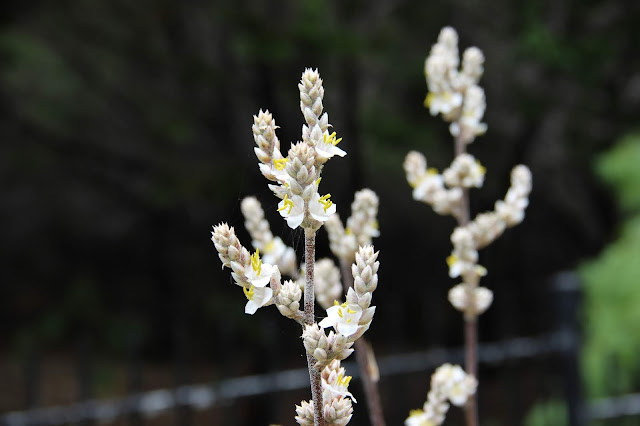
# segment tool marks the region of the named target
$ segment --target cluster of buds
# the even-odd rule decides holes
[[[352,344],[369,329],[376,308],[371,305],[372,293],[377,288],[378,278],[377,271],[380,264],[377,260],[378,254],[372,246],[360,247],[355,257],[355,262],[352,266],[352,273],[354,280],[354,285],[347,293],[346,302],[342,303],[335,301],[333,306],[327,309],[327,316],[317,324],[307,325],[302,336],[305,348],[315,359],[317,368],[325,367],[334,360],[341,360],[353,353]],[[322,330],[325,328],[334,328],[327,334]]]
[[[425,105],[432,115],[442,114],[443,118],[450,123],[450,132],[454,137],[458,138],[466,144],[472,143],[476,136],[484,134],[487,129],[486,124],[481,122],[486,108],[484,90],[477,84],[483,73],[484,56],[481,50],[475,47],[467,48],[463,54],[462,67],[459,68],[460,61],[458,49],[458,35],[452,27],[445,27],[440,32],[437,43],[433,45],[429,55],[425,62],[425,74],[429,92],[425,100]]]
[[[511,185],[504,199],[496,202],[494,211],[478,214],[472,221],[468,221],[468,202],[465,198],[469,189],[482,187],[486,171],[479,161],[465,151],[464,146],[486,131],[486,124],[480,123],[486,107],[483,90],[478,84],[483,72],[484,56],[478,48],[472,47],[463,52],[462,69],[459,69],[458,38],[454,28],[444,27],[425,62],[425,69],[429,93],[425,102],[432,115],[441,113],[444,120],[451,123],[450,130],[456,141],[458,154],[449,167],[440,174],[435,168],[427,168],[427,161],[423,154],[413,151],[408,153],[403,164],[407,179],[413,190],[413,198],[428,204],[439,214],[455,216],[459,224],[451,236],[453,247],[452,253],[447,259],[451,278],[461,277],[463,282],[450,290],[448,298],[455,308],[465,313],[467,318],[473,318],[486,310],[494,299],[490,290],[478,286],[479,279],[487,273],[486,269],[478,264],[478,250],[489,244],[502,234],[506,228],[516,225],[523,220],[531,187],[531,173],[525,165],[517,165],[511,173]]]
[[[444,364],[433,373],[431,380],[431,387],[422,409],[411,410],[409,417],[405,421],[405,426],[436,426],[443,423],[447,412],[449,408],[449,402],[454,405],[461,407],[466,403],[468,398],[475,393],[477,386],[477,382],[475,378],[469,375],[458,365]]]
[[[442,215],[450,214],[460,220],[463,216],[463,188],[482,187],[486,170],[471,154],[462,154],[455,158],[451,165],[441,175],[436,168],[427,168],[427,161],[423,154],[411,150],[406,157],[403,165],[409,183],[413,190],[412,194],[414,199],[429,204],[438,213]]]
[[[351,380],[351,376],[346,376],[344,368],[340,366],[340,361],[334,360],[323,369],[321,375],[323,394],[323,414],[326,424],[331,425],[345,425],[350,421],[353,412],[352,401],[357,402],[353,396],[348,390],[348,386]],[[302,401],[301,405],[296,407],[296,420],[300,425],[313,426],[314,420],[313,401]]]
[[[263,263],[276,265],[282,275],[287,275],[293,278],[300,289],[295,290],[290,282],[285,282],[282,288],[281,299],[276,301],[276,305],[283,315],[295,319],[299,318],[298,303],[301,297],[301,292],[304,288],[305,264],[298,269],[294,249],[284,244],[280,237],[274,237],[270,230],[270,226],[264,216],[264,212],[258,200],[252,196],[242,199],[241,210],[245,219],[245,226],[252,238],[252,246],[262,254]],[[316,300],[321,307],[328,309],[334,302],[342,297],[342,287],[339,269],[331,259],[325,258],[315,262],[315,283],[314,288]]]
[[[477,263],[478,259],[478,250],[486,246],[492,242],[504,232],[506,228],[514,226],[522,222],[531,189],[531,174],[527,166],[519,165],[512,170],[511,177],[511,185],[504,200],[500,200],[495,203],[495,210],[478,214],[475,219],[466,225],[457,227],[451,237],[453,248],[452,254],[446,259],[449,266],[449,275],[453,278],[462,277],[463,282],[449,290],[449,300],[455,308],[463,312],[469,317],[474,317],[484,312],[490,305],[493,299],[492,292],[488,289],[477,285],[480,278],[486,274],[486,269]]]
[[[324,224],[329,237],[330,247],[335,256],[342,262],[349,264],[353,262],[355,254],[360,246],[364,246],[372,244],[372,238],[379,236],[377,217],[379,200],[375,192],[369,189],[363,189],[355,193],[354,200],[351,206],[351,215],[347,220],[345,228],[338,215],[334,215]]]
[[[270,113],[261,111],[254,118],[253,132],[256,145],[255,152],[261,163],[260,168],[264,176],[275,183],[268,186],[281,199],[277,209],[293,230],[299,226],[315,231],[336,211],[336,207],[330,199],[330,194],[320,196],[318,189],[321,180],[320,173],[326,161],[335,155],[344,156],[345,152],[337,146],[341,139],[334,133],[329,134],[328,114],[323,109],[324,88],[317,70],[306,69],[298,86],[300,91],[300,107],[305,119],[302,131],[302,141],[292,145],[286,158],[282,156],[279,149],[279,143],[275,133],[277,127]]]
[[[232,270],[231,274],[236,284],[241,286],[248,301],[245,307],[245,313],[253,315],[259,308],[273,303],[273,297],[277,295],[280,289],[280,273],[277,266],[263,263],[258,250],[253,254],[249,254],[248,250],[240,244],[233,227],[229,227],[225,222],[213,227],[212,239],[224,267],[228,267]]]

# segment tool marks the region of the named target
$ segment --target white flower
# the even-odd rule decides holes
[[[343,138],[336,138],[336,133],[329,134],[328,132],[324,132],[322,139],[315,146],[316,154],[324,159],[328,159],[336,155],[343,157],[346,155],[346,152],[341,149],[337,146],[342,139]]]
[[[469,396],[475,393],[477,385],[475,378],[465,373],[463,369],[458,365],[444,364],[436,370],[432,379],[432,386],[438,386],[443,394],[447,396],[451,403],[457,406],[463,406],[466,402]]]
[[[405,426],[433,426],[437,424],[432,421],[430,416],[422,410],[418,409],[410,411],[410,415],[405,421]]]
[[[413,198],[418,201],[423,201],[432,200],[433,194],[444,189],[442,176],[436,172],[438,171],[430,168],[420,179],[417,183],[412,194]]]
[[[271,278],[275,271],[274,266],[267,264],[263,264],[260,258],[259,254],[259,250],[255,250],[257,251],[251,256],[251,269],[245,271],[245,276],[247,280],[254,286],[259,288],[264,287],[270,282]]]
[[[309,211],[311,216],[316,220],[321,222],[325,222],[330,216],[336,212],[336,206],[330,199],[331,194],[327,194],[321,197],[316,191],[309,202]]]
[[[286,193],[283,199],[278,203],[278,211],[280,212],[281,216],[285,218],[289,227],[293,229],[297,228],[302,222],[304,218],[304,200],[299,195],[293,195],[290,199]]]
[[[446,115],[462,105],[463,101],[463,97],[460,93],[449,91],[444,91],[440,92],[429,92],[424,102],[425,106],[430,109],[430,113],[433,117],[439,113]]]
[[[323,328],[334,327],[335,330],[347,337],[356,333],[359,321],[362,315],[362,308],[356,304],[346,304],[348,303],[339,304],[335,301],[335,305],[327,309],[327,317],[322,320],[318,325]]]
[[[464,312],[470,311],[477,315],[483,313],[491,304],[493,300],[493,293],[488,289],[484,287],[477,287],[472,289],[468,289],[466,284],[462,283],[457,285],[450,289],[448,296],[450,302],[457,310]],[[468,296],[469,291],[473,291],[473,298],[474,302],[473,306],[469,306],[470,302]]]
[[[245,313],[252,315],[256,312],[258,308],[262,307],[270,301],[273,295],[272,289],[268,287],[255,287],[255,285],[251,285],[249,289],[243,286],[243,290],[248,300],[247,304],[245,306]]]
[[[340,396],[343,397],[350,397],[353,401],[357,403],[357,401],[350,391],[348,391],[348,386],[352,378],[351,376],[344,376],[344,369],[340,368],[338,371],[332,370],[329,376],[326,380],[322,379],[322,386],[323,390],[327,391],[332,398]]]

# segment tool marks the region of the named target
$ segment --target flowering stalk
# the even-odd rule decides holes
[[[472,47],[464,51],[461,69],[458,51],[458,36],[453,28],[444,27],[425,62],[425,72],[429,92],[425,100],[425,105],[432,115],[441,114],[444,120],[450,123],[449,130],[454,139],[455,157],[450,167],[441,174],[435,169],[427,169],[424,155],[410,151],[405,160],[404,166],[409,184],[414,188],[413,198],[430,204],[437,213],[454,215],[458,223],[451,236],[453,247],[452,253],[447,259],[450,278],[461,278],[463,282],[450,289],[448,297],[452,305],[464,314],[465,324],[465,371],[473,378],[477,378],[477,317],[489,307],[493,299],[493,294],[489,289],[479,286],[480,278],[488,273],[478,262],[478,249],[484,247],[501,235],[507,227],[514,226],[523,220],[531,187],[531,174],[526,166],[520,165],[512,169],[511,186],[504,199],[496,202],[494,211],[482,213],[471,220],[469,204],[469,188],[482,186],[486,169],[471,155],[467,153],[467,145],[486,132],[487,125],[481,122],[486,106],[484,91],[478,84],[483,72],[484,56],[478,48]],[[478,426],[476,397],[472,392],[466,400],[466,420],[468,426]]]
[[[375,285],[371,285],[347,297],[348,303],[327,308],[328,317],[317,325],[314,314],[315,294],[315,237],[317,230],[337,211],[328,194],[320,195],[318,191],[324,164],[334,155],[345,156],[345,152],[337,146],[341,139],[334,133],[329,134],[328,114],[323,112],[322,100],[325,92],[317,70],[306,69],[298,86],[300,90],[300,106],[306,123],[302,130],[302,141],[291,145],[285,158],[280,151],[280,144],[275,132],[277,127],[271,113],[262,110],[255,116],[252,129],[256,146],[254,150],[258,159],[261,173],[273,183],[268,186],[280,200],[277,210],[292,229],[302,228],[305,234],[304,297],[304,311],[299,310],[302,291],[297,282],[290,280],[281,283],[281,271],[295,280],[299,278],[293,250],[272,234],[259,202],[251,196],[243,201],[241,206],[256,252],[252,255],[240,244],[233,229],[224,223],[213,228],[212,239],[224,266],[232,269],[232,276],[247,298],[246,313],[253,314],[261,307],[275,304],[282,315],[295,320],[302,325],[312,393],[312,402],[304,402],[296,410],[298,423],[322,426],[326,424],[347,424],[351,417],[351,394],[345,391],[349,380],[326,381],[333,391],[327,392],[321,377],[321,371],[333,362],[344,359],[354,351],[350,347],[369,327],[375,308],[369,306]],[[322,262],[323,301],[336,292],[332,280],[333,263]],[[365,265],[369,273],[360,280],[377,282],[377,255],[372,249],[363,253],[370,264]],[[321,329],[334,326],[335,330],[327,335]],[[338,362],[332,369],[341,369]],[[336,315],[346,320],[336,321]]]
[[[371,244],[373,237],[379,236],[377,214],[379,201],[377,195],[371,189],[364,189],[356,193],[351,208],[352,214],[347,220],[347,227],[345,228],[337,215],[332,216],[325,224],[329,237],[331,251],[339,258],[344,291],[348,292],[354,283],[353,276],[351,272],[351,264],[355,259],[357,247]],[[385,423],[378,385],[379,375],[374,352],[370,345],[363,336],[355,342],[355,353],[359,368],[369,411],[370,422],[374,426],[384,426]]]

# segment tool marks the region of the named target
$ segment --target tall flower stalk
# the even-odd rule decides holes
[[[446,27],[441,30],[437,43],[433,46],[425,62],[425,74],[429,91],[425,100],[425,105],[433,116],[440,114],[445,121],[450,123],[449,130],[454,140],[455,157],[451,165],[441,173],[432,168],[427,168],[426,158],[414,150],[407,155],[404,164],[408,182],[413,188],[413,198],[431,205],[437,213],[453,215],[458,223],[451,236],[453,251],[447,259],[450,278],[459,278],[463,281],[451,289],[448,296],[450,303],[465,315],[465,372],[477,385],[477,317],[490,306],[493,299],[492,291],[479,285],[480,280],[488,271],[478,263],[478,250],[488,245],[510,227],[522,222],[531,189],[531,173],[525,165],[517,165],[511,172],[511,185],[504,199],[496,202],[494,210],[478,214],[472,221],[469,205],[469,189],[483,186],[486,169],[467,150],[467,146],[487,131],[487,126],[482,120],[486,107],[484,91],[478,84],[483,73],[484,56],[480,49],[472,47],[465,50],[460,68],[457,33],[452,27]],[[441,424],[444,419],[444,411],[437,415],[425,404],[424,410],[414,411],[405,424],[409,425],[430,424]],[[465,405],[467,426],[478,426],[478,413],[474,384],[472,392],[466,392]]]
[[[355,254],[359,246],[371,245],[373,237],[379,237],[377,217],[379,200],[375,192],[369,189],[364,189],[355,193],[354,200],[351,206],[351,216],[346,220],[346,228],[336,213],[324,224],[329,237],[331,251],[339,260],[344,290],[346,292],[355,284],[351,272],[351,265],[355,259]],[[369,409],[369,415],[372,426],[384,426],[385,424],[382,404],[378,387],[379,375],[377,364],[372,346],[363,338],[357,340],[355,344],[355,353],[359,368],[364,391]]]
[[[253,132],[260,171],[272,183],[268,186],[280,200],[277,210],[291,229],[303,228],[305,238],[304,264],[301,272],[297,267],[293,250],[272,234],[259,202],[253,197],[244,198],[241,208],[256,251],[252,254],[240,244],[233,228],[224,223],[214,227],[212,238],[224,267],[232,268],[232,276],[247,298],[245,313],[253,314],[261,307],[275,304],[281,314],[300,323],[303,328],[302,337],[307,356],[312,398],[296,407],[296,421],[302,425],[322,426],[326,424],[345,425],[350,421],[353,412],[352,403],[353,395],[347,390],[350,379],[339,363],[353,352],[352,346],[370,326],[375,310],[371,303],[371,295],[377,286],[378,253],[369,245],[357,247],[352,266],[353,281],[357,284],[347,292],[345,302],[338,301],[342,292],[335,278],[339,274],[331,261],[318,261],[318,290],[316,284],[315,240],[318,229],[335,214],[336,208],[330,194],[320,195],[319,190],[323,166],[331,157],[347,155],[338,145],[341,139],[329,131],[328,113],[323,112],[324,87],[317,70],[306,69],[299,84],[301,110],[305,120],[302,130],[302,141],[292,144],[286,157],[282,155],[273,117],[267,110],[254,117]],[[319,322],[315,322],[316,293],[326,309],[327,316]],[[293,278],[282,282],[283,273]],[[303,310],[299,306],[304,293]],[[327,334],[324,328],[334,328]]]

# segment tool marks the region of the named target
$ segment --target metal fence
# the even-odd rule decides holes
[[[124,417],[148,418],[172,410],[187,408],[195,410],[205,410],[241,398],[308,388],[308,372],[306,368],[301,368],[264,374],[227,379],[214,383],[182,386],[151,391],[133,393],[121,398],[103,399],[89,399],[73,404],[17,411],[0,415],[0,425],[12,426],[35,425],[48,426],[78,423],[105,423]],[[577,311],[579,304],[579,284],[574,274],[564,273],[556,276],[553,287],[557,294],[558,327],[556,331],[535,337],[524,337],[480,344],[478,353],[479,361],[484,366],[497,366],[511,361],[540,358],[552,356],[561,360],[563,369],[569,426],[583,426],[590,420],[640,415],[640,394],[633,394],[620,397],[595,400],[585,404],[582,399],[578,365],[580,344]],[[463,362],[464,348],[449,349],[440,348],[424,351],[392,355],[378,358],[379,371],[385,377],[428,371],[445,362]],[[345,366],[357,378],[358,369],[353,362],[344,362]]]

